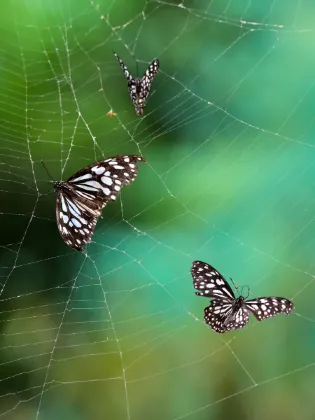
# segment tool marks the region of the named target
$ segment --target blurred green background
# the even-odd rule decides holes
[[[43,0],[3,1],[0,19],[1,71],[1,245],[0,270],[1,277],[0,416],[7,420],[166,419],[208,420],[217,419],[314,419],[315,356],[314,300],[315,194],[315,53],[315,3],[304,0],[201,1]],[[132,187],[123,189],[121,199],[105,208],[86,256],[73,251],[61,241],[55,222],[55,194],[39,159],[43,159],[55,179],[65,179],[85,165],[105,156],[138,152],[147,159]],[[250,285],[252,296],[279,295],[294,299],[297,313],[260,323],[251,320],[248,328],[220,336],[203,323],[203,310],[208,301],[195,296],[189,271],[194,259],[206,260],[240,285]],[[143,118],[137,117],[128,96],[127,83],[111,50],[117,51],[132,73],[143,72],[155,56],[161,60],[161,70],[153,84]],[[111,109],[118,115],[111,118],[106,115]]]

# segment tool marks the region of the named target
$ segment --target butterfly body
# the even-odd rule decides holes
[[[238,313],[239,310],[243,307],[245,299],[243,296],[239,296],[232,305],[230,312],[226,317],[224,320],[223,324],[227,326],[228,325],[233,321],[234,314]]]
[[[83,246],[90,242],[98,219],[101,215],[102,209],[106,206],[108,202],[116,200],[120,193],[122,186],[128,184],[136,178],[138,169],[137,164],[138,161],[146,162],[143,157],[135,155],[121,155],[98,161],[80,170],[72,176],[66,181],[59,181],[54,183],[54,189],[57,194],[56,205],[56,211],[57,225],[61,236],[64,241],[69,247],[78,251],[84,251]]]
[[[139,94],[137,95],[141,94],[142,88],[142,78],[136,78],[135,81],[135,93]]]
[[[127,67],[124,63],[114,51],[115,58],[116,57],[125,76],[128,81],[128,87],[130,98],[134,105],[137,115],[141,116],[143,114],[143,110],[145,106],[145,102],[149,95],[152,82],[158,72],[159,68],[159,60],[155,58],[145,72],[143,77],[138,77],[134,78],[130,73]]]
[[[213,298],[210,302],[209,306],[205,308],[204,313],[205,322],[215,331],[219,333],[223,333],[245,327],[249,321],[250,313],[252,313],[258,321],[280,314],[291,314],[294,310],[294,305],[290,300],[280,297],[264,297],[253,299],[248,299],[242,296],[236,298],[233,291],[226,280],[215,268],[208,264],[200,261],[194,261],[191,270],[194,282],[194,286],[198,291],[195,295]]]

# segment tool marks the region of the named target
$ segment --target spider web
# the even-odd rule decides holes
[[[314,5],[306,1],[186,1],[180,2],[148,1],[9,1],[2,6],[1,25],[1,338],[0,417],[7,419],[215,419],[221,418],[264,419],[279,414],[282,419],[314,419],[313,399],[314,379],[314,236],[315,188],[314,111]],[[73,252],[60,240],[55,221],[55,196],[40,162],[42,158],[56,180],[66,179],[81,167],[103,157],[139,152],[148,162],[140,167],[138,177],[130,188],[124,188],[119,201],[105,207],[86,255]],[[189,270],[194,259],[207,261],[241,285],[249,285],[253,296],[278,295],[294,299],[296,314],[260,323],[252,321],[244,330],[222,336],[214,334],[203,322],[203,310],[208,300],[195,297]],[[111,50],[117,51],[133,75],[144,70],[155,56],[161,60],[161,70],[154,80],[143,118],[137,117],[130,102],[125,79]],[[112,117],[106,114],[111,110],[117,115]]]

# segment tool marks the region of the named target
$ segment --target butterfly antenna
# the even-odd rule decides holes
[[[239,292],[238,293],[239,288],[238,285],[234,282],[232,278],[230,278],[231,281],[233,285],[237,292],[238,294]]]
[[[41,164],[42,164],[49,177],[52,181],[52,182],[56,182],[55,181],[51,175],[43,161],[44,160],[41,160]]]
[[[250,287],[247,285],[246,285],[242,287],[241,290],[241,295],[243,295],[243,290],[246,286],[247,290],[247,296],[243,298],[246,299],[249,297],[250,293]]]

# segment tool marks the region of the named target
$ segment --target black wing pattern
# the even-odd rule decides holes
[[[137,114],[142,115],[146,100],[149,94],[152,82],[157,74],[159,69],[160,64],[158,59],[154,59],[145,72],[143,78],[134,78],[130,73],[127,67],[124,63],[114,51],[115,58],[116,57],[125,76],[128,82],[128,88],[130,97],[134,105]]]
[[[272,317],[279,314],[291,314],[294,310],[294,304],[289,300],[285,298],[279,297],[261,297],[254,299],[250,300],[246,300],[245,303],[246,307],[251,311],[258,321],[261,321],[267,318]]]
[[[223,333],[245,327],[249,320],[250,312],[260,321],[278,314],[291,314],[294,310],[294,305],[290,300],[280,297],[263,297],[250,300],[247,300],[242,296],[235,298],[233,291],[225,279],[215,268],[208,264],[200,261],[194,261],[191,270],[193,280],[194,288],[197,289],[196,295],[213,298],[210,302],[209,306],[205,308],[204,313],[205,322],[217,333]]]
[[[69,178],[66,182],[56,182],[54,188],[57,193],[56,208],[57,224],[61,237],[68,246],[78,251],[83,251],[83,246],[90,242],[94,231],[95,226],[103,208],[111,201],[116,200],[120,193],[122,186],[126,185],[136,179],[138,167],[137,164],[139,161],[146,162],[143,157],[135,155],[121,155],[98,161],[82,169]]]
[[[249,320],[249,311],[245,307],[224,302],[220,299],[212,299],[209,306],[205,308],[204,313],[204,317],[205,321],[212,329],[218,333],[223,333],[234,330],[242,328],[246,326]]]
[[[145,101],[146,100],[148,96],[150,91],[151,85],[154,79],[158,72],[160,63],[158,59],[156,57],[151,63],[145,72],[144,75],[141,80],[141,84],[143,100]]]
[[[225,301],[232,302],[236,299],[233,291],[225,279],[215,268],[208,264],[204,262],[200,261],[194,261],[192,265],[191,272],[193,279],[194,288],[200,291],[195,294],[199,296],[212,297],[217,297]]]
[[[93,209],[74,197],[66,191],[59,191],[57,195],[56,206],[56,211],[57,225],[61,236],[64,241],[69,247],[78,251],[82,251],[84,250],[83,246],[90,242],[96,224],[99,216],[101,215],[100,209]]]
[[[114,52],[113,52],[119,63],[121,68],[124,73],[125,77],[127,78],[128,82],[134,81],[134,79],[130,73],[127,67],[117,54]]]

